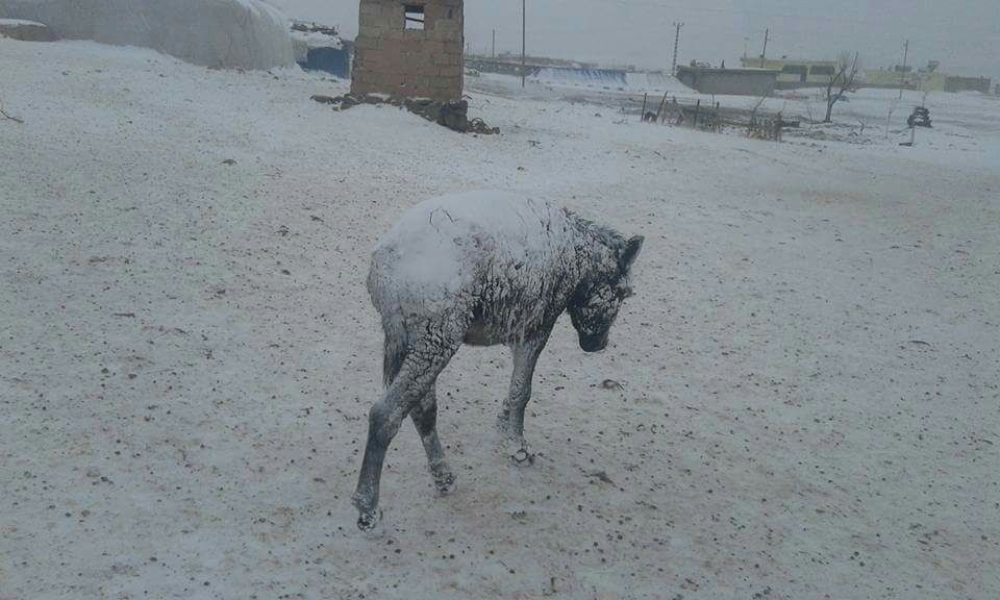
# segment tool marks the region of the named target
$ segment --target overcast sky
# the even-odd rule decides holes
[[[653,68],[669,68],[672,56],[675,20],[684,22],[678,62],[686,63],[693,59],[716,64],[725,59],[728,66],[735,66],[748,43],[750,55],[760,55],[765,28],[771,28],[768,56],[831,59],[844,50],[859,50],[865,67],[885,67],[901,61],[904,38],[910,38],[910,64],[925,65],[928,60],[941,60],[942,68],[952,73],[1000,77],[1000,0],[760,0],[741,2],[737,0],[528,0],[528,51],[533,54]],[[466,40],[472,48],[483,52],[489,47],[493,28],[498,30],[498,50],[520,51],[521,2],[514,0],[466,0]],[[358,0],[270,0],[290,17],[338,25],[346,37],[353,37],[357,29]]]

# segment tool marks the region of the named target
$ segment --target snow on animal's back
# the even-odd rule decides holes
[[[531,199],[512,193],[496,191],[476,191],[443,196],[423,201],[409,209],[400,220],[380,241],[375,250],[370,281],[380,288],[393,287],[391,296],[402,302],[415,301],[425,305],[429,302],[452,299],[463,292],[474,292],[473,286],[485,278],[513,268],[527,276],[549,267],[572,245],[570,220],[563,209],[546,201]]]

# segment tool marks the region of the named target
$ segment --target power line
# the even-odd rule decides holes
[[[818,33],[829,32],[829,23],[862,24],[871,24],[871,20],[823,15],[805,15],[797,13],[775,12],[742,9],[703,7],[693,6],[685,0],[572,0],[573,10],[580,10],[580,5],[585,4],[620,7],[648,7],[676,13],[704,13],[718,15],[746,15],[764,18],[802,20],[802,24],[786,26],[800,37],[811,31]],[[571,34],[580,32],[579,24],[571,24],[566,18],[552,23],[540,22],[533,25],[537,34],[536,38],[546,38],[555,33]],[[858,34],[856,28],[845,28],[840,35],[840,39],[851,45],[870,43],[869,36]],[[742,36],[746,31],[746,26],[738,26],[728,22],[710,23],[711,30],[715,33],[729,32]],[[943,44],[946,55],[947,44],[955,41],[940,33],[929,36],[935,40],[942,40],[942,44],[925,44],[927,51],[942,52],[938,46]],[[522,55],[526,53],[526,0],[522,0]],[[887,48],[881,47],[869,57],[882,57],[874,60],[884,61],[889,58]],[[784,51],[801,52],[812,47],[803,45],[801,41]],[[660,15],[656,15],[652,20],[660,20]],[[542,46],[546,46],[543,39]]]
[[[677,62],[679,43],[680,30],[685,24],[681,22],[675,22],[674,25],[676,29],[675,36],[675,40],[671,73],[672,75],[676,76],[677,70]]]
[[[658,2],[651,0],[575,0],[576,4],[587,2],[598,4],[612,4],[620,6],[645,6],[674,11],[710,13],[714,14],[741,15],[780,19],[793,19],[817,21],[838,22],[854,24],[870,24],[869,20],[845,17],[825,16],[816,16],[787,13],[782,13],[726,8],[713,8],[692,6],[689,2]]]
[[[816,53],[816,48],[808,41],[816,38],[814,34],[829,33],[829,28],[817,25],[790,30],[793,35],[785,35],[778,38],[782,42],[779,51],[772,50],[776,38],[771,35],[767,49],[775,56],[786,54],[794,55]],[[838,37],[842,50],[844,46],[864,47],[869,49],[863,53],[871,65],[899,61],[899,53],[883,44],[868,48],[871,41],[869,36],[851,31],[846,31]],[[579,24],[568,24],[564,21],[552,23],[536,21],[533,26],[537,42],[541,44],[541,48],[551,51],[551,45],[544,42],[556,36],[577,36],[572,39],[592,39],[583,35]],[[749,40],[745,39],[747,31],[745,27],[728,23],[707,23],[694,37],[702,36],[705,28],[709,29],[715,34],[734,40],[731,50],[738,52],[738,40],[743,39],[746,44],[759,44],[763,36],[752,35]],[[928,49],[924,48],[924,54],[947,53],[940,45],[931,44]],[[485,43],[489,45],[492,26],[487,26],[481,32]],[[599,32],[603,26],[596,23],[591,27],[594,32]],[[828,55],[839,48],[828,49],[825,51]],[[586,55],[586,51],[581,53],[577,47],[573,52]],[[673,22],[666,22],[665,26],[670,27]],[[759,54],[755,59],[759,61]]]
[[[521,68],[522,88],[526,87],[526,0],[522,0],[522,45]]]

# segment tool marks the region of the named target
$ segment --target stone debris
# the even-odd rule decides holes
[[[335,110],[344,110],[360,104],[386,104],[403,108],[423,118],[458,132],[491,135],[500,133],[499,127],[491,127],[479,118],[468,119],[468,102],[464,100],[443,101],[426,98],[404,98],[392,97],[382,94],[367,94],[359,96],[351,94],[340,96],[314,95],[310,98],[316,102],[333,106]]]

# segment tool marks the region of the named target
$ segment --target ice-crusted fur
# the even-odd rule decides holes
[[[385,451],[407,415],[411,416],[422,439],[434,481],[441,492],[449,491],[455,479],[445,460],[436,429],[435,380],[461,345],[510,345],[515,359],[510,388],[498,424],[511,443],[515,460],[529,463],[533,458],[523,438],[523,420],[535,364],[559,315],[568,310],[584,351],[599,351],[607,345],[608,333],[622,303],[631,292],[628,283],[630,267],[641,249],[642,237],[627,239],[610,229],[592,223],[546,201],[534,200],[507,193],[490,191],[450,195],[422,202],[409,210],[374,250],[368,282],[372,301],[381,316],[385,339],[384,372],[385,394],[371,409],[367,446],[354,502],[360,513],[359,528],[369,529],[377,523],[379,482]]]

